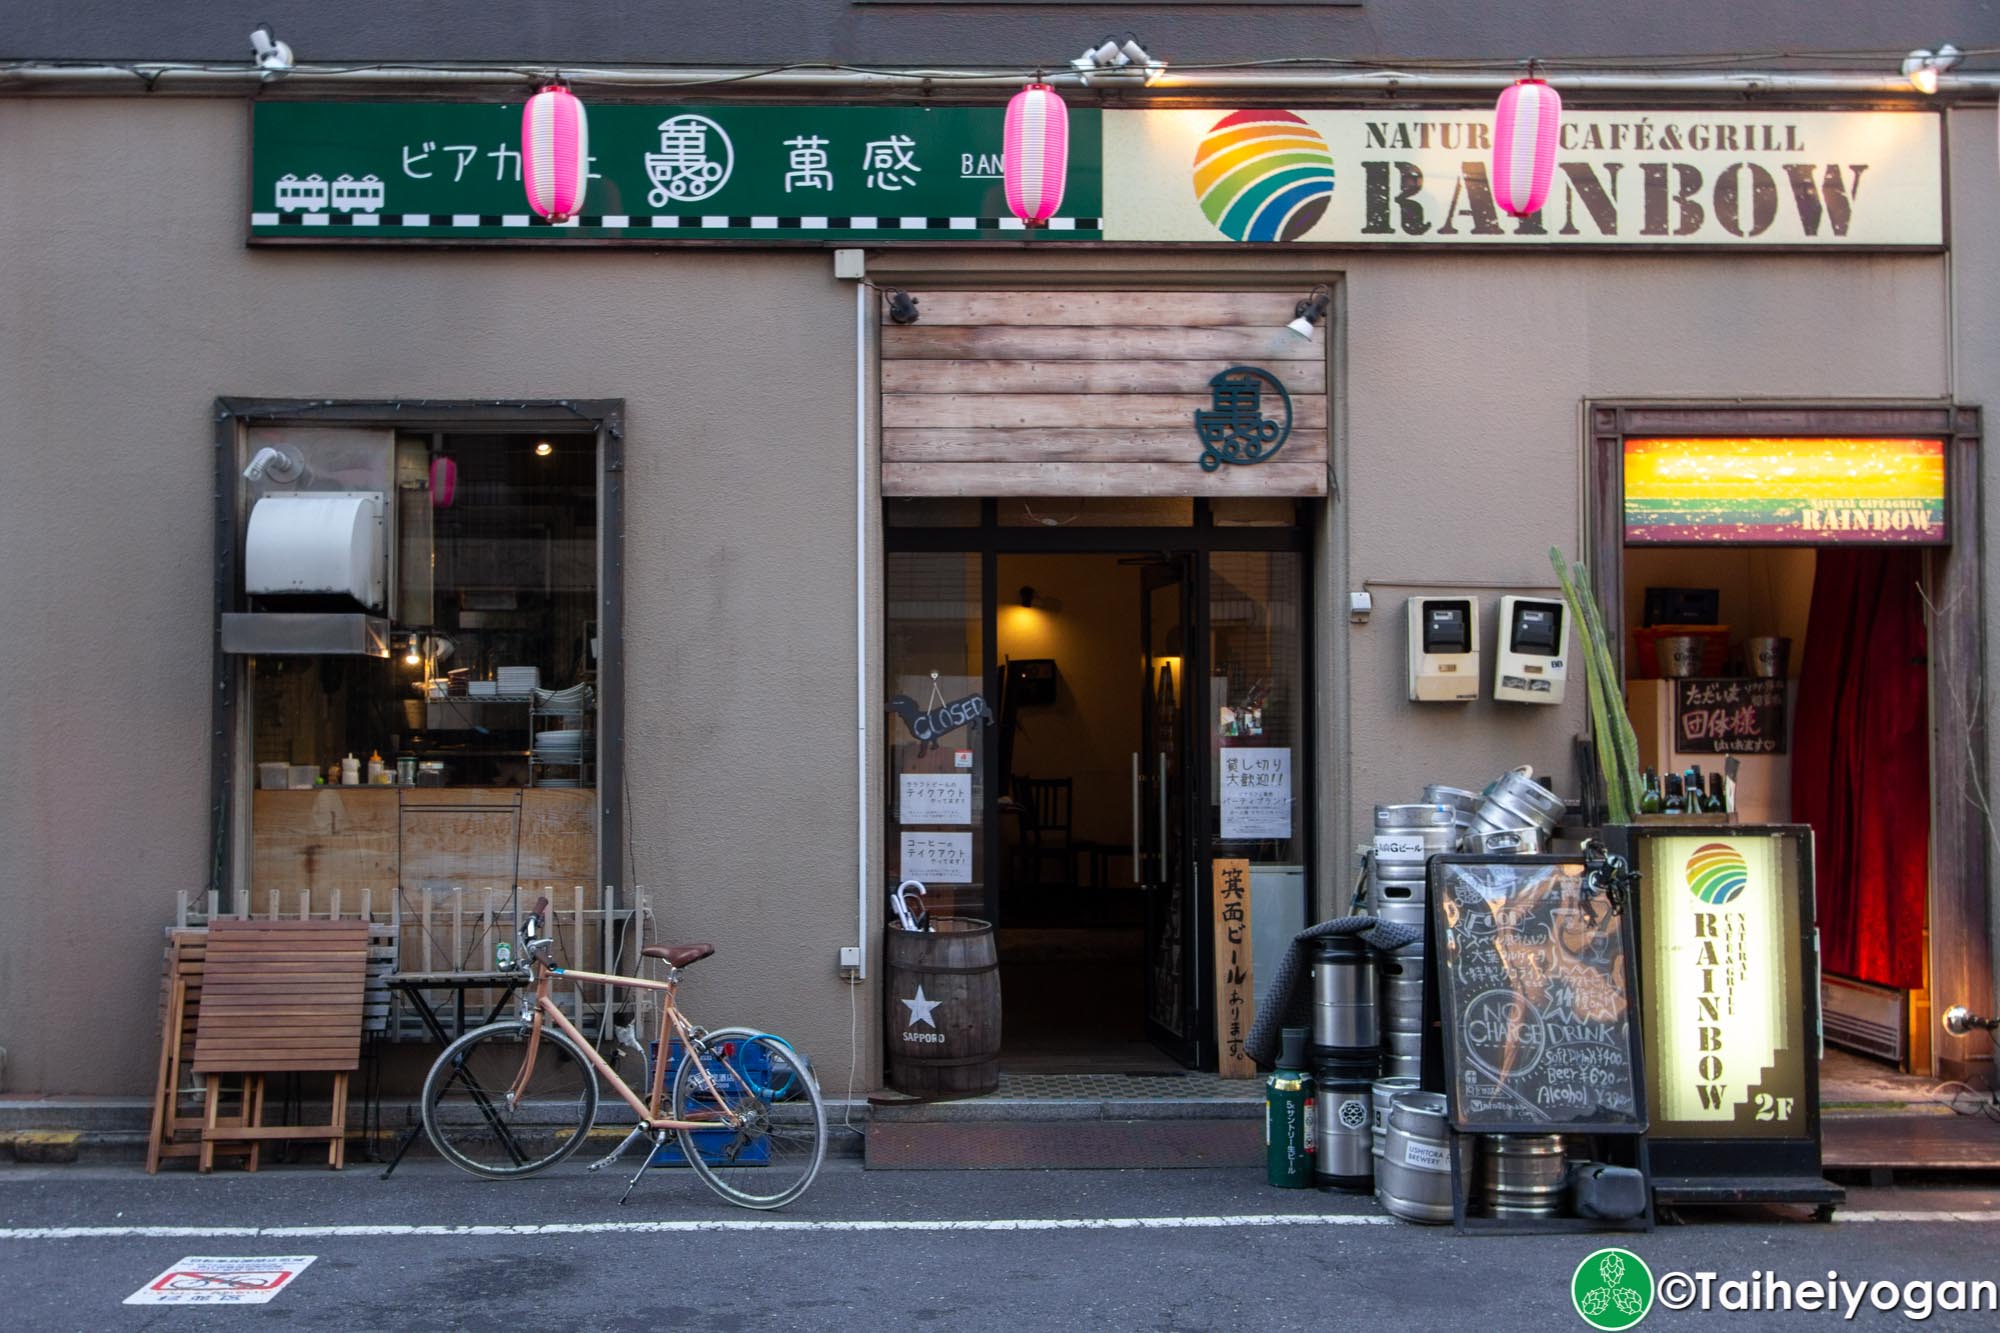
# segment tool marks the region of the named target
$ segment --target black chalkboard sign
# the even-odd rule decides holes
[[[1431,925],[1447,1093],[1453,1126],[1468,1131],[1639,1133],[1646,1128],[1646,1103],[1634,1011],[1636,988],[1631,917],[1591,884],[1581,860],[1552,856],[1451,856],[1433,857],[1430,863]]]
[[[1787,682],[1780,678],[1692,678],[1676,680],[1674,692],[1674,750],[1683,753],[1749,754],[1782,754],[1787,752]]]

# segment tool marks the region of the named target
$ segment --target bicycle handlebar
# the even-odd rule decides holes
[[[550,901],[546,894],[537,898],[536,902],[521,921],[521,933],[525,958],[529,957],[538,958],[546,964],[551,963],[553,940],[542,935],[543,918],[549,907]]]

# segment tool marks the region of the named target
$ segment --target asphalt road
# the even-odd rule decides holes
[[[854,1161],[831,1162],[808,1196],[779,1215],[733,1209],[681,1171],[653,1171],[626,1208],[615,1204],[622,1184],[569,1164],[528,1182],[478,1182],[435,1160],[411,1160],[387,1183],[361,1163],[340,1174],[298,1166],[198,1177],[182,1167],[148,1178],[134,1165],[0,1170],[0,1325],[12,1329],[203,1328],[454,1329],[525,1323],[600,1329],[1165,1329],[1584,1330],[1568,1294],[1576,1265],[1602,1243],[1624,1243],[1655,1273],[1714,1271],[1719,1281],[1767,1269],[1790,1281],[1842,1279],[2000,1281],[2000,1188],[1855,1191],[1840,1221],[1823,1226],[1770,1210],[1727,1213],[1615,1242],[1594,1237],[1476,1238],[1386,1221],[1367,1200],[1267,1188],[1254,1170],[867,1173]],[[309,1256],[316,1259],[268,1304],[246,1308],[128,1306],[122,1302],[185,1257]],[[1798,1328],[1851,1326],[1838,1312],[1686,1312],[1654,1307],[1644,1327]],[[1933,1313],[1923,1326],[1995,1329],[2000,1313]],[[1902,1312],[1877,1312],[1864,1301],[1852,1327],[1911,1327]]]

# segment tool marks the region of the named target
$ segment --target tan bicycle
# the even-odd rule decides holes
[[[519,964],[533,979],[533,996],[523,998],[519,1017],[478,1028],[446,1046],[427,1076],[421,1102],[422,1123],[434,1147],[452,1163],[481,1176],[500,1179],[531,1175],[560,1163],[585,1143],[597,1116],[600,1078],[631,1107],[638,1121],[623,1141],[590,1169],[607,1168],[635,1143],[646,1143],[646,1159],[625,1189],[626,1198],[674,1134],[680,1154],[701,1180],[730,1202],[753,1209],[777,1209],[797,1199],[812,1183],[824,1159],[827,1131],[823,1102],[809,1063],[791,1044],[769,1033],[743,1027],[707,1031],[687,1021],[675,999],[682,970],[713,953],[712,945],[652,946],[641,951],[667,968],[662,980],[567,969],[554,963],[552,939],[541,936],[549,899],[543,896],[521,922]],[[657,1055],[641,1046],[630,1028],[620,1029],[620,1045],[637,1053],[648,1095],[642,1099],[553,1001],[550,988],[554,978],[660,994]]]

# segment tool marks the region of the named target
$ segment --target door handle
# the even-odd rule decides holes
[[[1168,879],[1168,811],[1167,756],[1164,751],[1157,755],[1159,824],[1158,829],[1159,863],[1163,882]]]
[[[1140,752],[1131,752],[1131,819],[1132,877],[1135,887],[1143,884],[1144,878],[1141,862],[1141,808]]]

